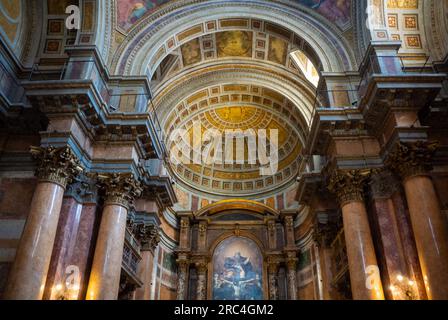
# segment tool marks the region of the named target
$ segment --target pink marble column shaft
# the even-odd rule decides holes
[[[140,288],[137,288],[135,294],[135,300],[150,300],[151,292],[152,273],[154,260],[154,256],[151,251],[147,250],[148,251],[142,251],[141,256],[142,254],[142,259],[139,265],[139,270],[138,274],[144,285]]]
[[[122,260],[126,226],[126,221],[128,210],[126,207],[115,204],[106,204],[103,213],[98,236],[86,299],[89,300],[116,300],[118,297]]]
[[[352,201],[343,204],[342,209],[344,229],[348,261],[349,265],[350,279],[353,297],[356,300],[384,300],[384,295],[376,257],[365,205],[363,201]]]
[[[76,234],[79,223],[79,216],[81,212],[82,205],[72,198],[64,198],[62,206],[57,230],[47,279],[43,299],[52,299],[50,300],[58,299],[62,292],[61,292],[55,288],[59,285],[65,285],[65,279],[66,258],[69,253],[70,248],[70,244]]]
[[[446,218],[442,215],[435,189],[430,177],[422,175],[405,178],[404,185],[407,199],[420,263],[422,270],[427,293],[429,299],[442,300],[448,299],[448,234]]]
[[[400,238],[402,242],[405,260],[407,264],[410,275],[410,277],[416,281],[416,283],[418,294],[420,300],[426,300],[428,299],[425,287],[417,250],[414,237],[408,209],[406,207],[406,202],[405,195],[400,192],[396,192],[392,197],[392,200],[398,225],[400,229]]]
[[[48,182],[40,182],[37,186],[31,204],[30,211],[21,239],[13,266],[10,273],[8,283],[5,292],[4,298],[14,300],[38,300],[42,299],[56,233],[64,192],[64,188],[59,184]]]

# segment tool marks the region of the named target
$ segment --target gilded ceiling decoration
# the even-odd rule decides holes
[[[303,75],[301,68],[290,54],[299,48],[303,51],[307,58],[313,60],[315,64],[317,59],[312,49],[292,32],[277,25],[258,20],[242,19],[222,19],[215,23],[207,23],[210,33],[204,34],[203,26],[199,25],[186,30],[169,39],[166,45],[160,49],[150,64],[151,68],[159,66],[154,74],[155,85],[168,81],[175,75],[187,70],[191,67],[207,63],[218,62],[222,60],[230,61],[234,59],[255,61],[259,63],[267,62],[298,75]],[[184,41],[180,46],[176,47],[174,39]],[[171,48],[168,57],[166,47]],[[185,42],[184,38],[194,38]]]
[[[12,43],[16,40],[19,29],[19,25],[22,15],[22,6],[21,1],[13,0],[0,0],[0,34],[3,34],[10,43]]]
[[[166,3],[170,0],[117,0],[117,10],[118,14],[117,16],[118,24],[122,29],[127,30],[131,28],[135,24],[145,16],[151,13],[159,7]]]
[[[299,117],[294,106],[282,96],[268,89],[247,85],[223,85],[209,88],[193,94],[175,108],[168,117],[165,123],[165,128],[168,137],[174,129],[184,129],[188,133],[182,137],[181,145],[186,144],[194,145],[194,124],[199,122],[202,136],[206,130],[216,130],[225,136],[226,130],[240,130],[257,129],[278,130],[278,151],[279,159],[278,172],[274,175],[264,176],[260,174],[260,162],[251,165],[248,160],[249,148],[248,139],[244,144],[244,164],[237,164],[235,160],[232,164],[214,162],[214,150],[206,154],[207,158],[202,160],[202,164],[171,163],[173,173],[187,186],[214,195],[240,196],[257,194],[270,191],[287,184],[297,176],[300,166],[300,153],[302,146],[297,126],[298,121],[293,114]],[[180,144],[177,140],[167,142],[167,150],[173,150],[174,143]],[[235,142],[233,155],[234,161],[237,154]],[[203,144],[200,149],[202,154],[207,145]],[[269,140],[268,148],[275,147]],[[225,140],[223,137],[223,151]]]
[[[173,3],[176,1],[162,0],[117,0],[117,21],[119,27],[126,31],[130,29],[145,17],[153,13],[159,8],[168,3]],[[346,27],[351,21],[351,1],[331,0],[291,0],[292,3],[303,5],[314,10],[335,24],[342,28]]]

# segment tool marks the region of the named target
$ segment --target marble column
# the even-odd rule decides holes
[[[268,277],[269,295],[269,299],[272,300],[277,300],[279,299],[278,290],[278,279],[279,263],[276,261],[268,261]]]
[[[154,263],[154,254],[150,251],[142,251],[141,253],[142,259],[138,267],[138,274],[140,279],[142,280],[143,284],[141,288],[137,288],[135,294],[135,300],[150,300],[151,291],[152,271],[152,267]]]
[[[370,183],[371,207],[379,248],[378,252],[382,257],[383,282],[388,288],[395,287],[399,276],[403,276],[413,282],[412,293],[405,298],[399,290],[385,290],[386,298],[395,300],[412,298],[421,300],[427,298],[422,276],[416,248],[408,215],[403,208],[403,198],[399,181],[389,170],[383,168],[374,171],[372,175]]]
[[[207,298],[207,271],[208,267],[206,262],[198,262],[197,264],[196,262],[197,276],[197,300],[206,300]]]
[[[446,218],[443,215],[433,183],[428,173],[432,170],[431,164],[431,159],[437,148],[437,144],[419,141],[414,143],[400,143],[388,159],[388,164],[402,177],[410,214],[412,227],[414,234],[415,240],[428,298],[436,300],[444,300],[448,299],[448,246],[448,234]]]
[[[185,300],[187,299],[188,277],[189,261],[185,259],[181,259],[177,261],[178,269],[178,277],[177,296],[177,300]]]
[[[65,197],[63,201],[53,248],[52,256],[46,282],[46,285],[43,297],[44,300],[57,300],[62,298],[67,299],[74,299],[75,292],[69,294],[65,287],[65,279],[68,275],[66,273],[66,261],[76,243],[76,235],[78,232],[80,217],[82,210],[82,204],[71,197]]]
[[[134,199],[140,195],[142,191],[140,183],[134,179],[133,174],[111,174],[99,176],[98,179],[101,186],[105,191],[105,202],[100,225],[89,282],[86,299],[89,300],[115,300],[118,298],[123,251],[128,210]]]
[[[297,260],[299,260],[295,257],[295,253],[291,254],[288,254],[287,258],[286,259],[287,272],[287,276],[288,294],[289,300],[297,300]]]
[[[65,188],[72,178],[82,171],[78,161],[69,147],[56,148],[52,147],[33,147],[31,152],[37,163],[36,175],[39,180],[31,203],[30,210],[11,271],[6,288],[4,298],[14,300],[37,300],[42,299],[51,258]]]
[[[332,176],[328,187],[330,191],[337,195],[342,211],[345,238],[350,277],[353,299],[358,300],[384,300],[384,294],[376,256],[365,205],[363,191],[365,183],[369,176],[370,172],[361,170],[343,171],[338,170]]]
[[[332,260],[332,252],[331,245],[333,241],[342,227],[338,225],[337,221],[330,220],[329,216],[332,212],[321,212],[319,213],[315,212],[316,218],[314,229],[313,237],[317,245],[318,250],[318,254],[320,258],[320,263],[322,279],[322,300],[332,300],[334,288],[332,284],[333,277],[331,268]],[[323,217],[323,222],[319,221],[319,216]]]
[[[151,292],[152,275],[153,271],[154,257],[154,253],[156,249],[160,242],[160,236],[159,234],[160,230],[158,226],[151,224],[139,224],[136,229],[136,238],[140,241],[141,245],[141,251],[142,259],[138,267],[138,271],[139,277],[143,283],[142,287],[136,289],[135,298],[137,300],[150,300]]]
[[[92,240],[96,223],[96,210],[97,204],[96,181],[92,181],[84,175],[79,175],[71,184],[67,186],[65,193],[59,220],[54,246],[43,299],[66,299],[75,300],[84,298],[86,289],[86,272],[88,268],[88,261],[93,255]]]

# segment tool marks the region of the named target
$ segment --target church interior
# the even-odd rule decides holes
[[[448,0],[16,0],[0,0],[0,300],[448,300]],[[242,134],[241,144],[232,144]]]

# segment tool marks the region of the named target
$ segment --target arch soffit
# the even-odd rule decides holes
[[[177,103],[193,93],[213,85],[228,84],[251,84],[256,85],[270,89],[282,95],[294,104],[301,112],[306,124],[310,123],[313,110],[313,98],[315,91],[311,84],[305,81],[295,81],[289,77],[281,74],[277,74],[266,68],[256,68],[235,64],[219,65],[209,68],[205,72],[202,68],[194,72],[189,72],[187,77],[184,73],[176,77],[168,84],[156,93],[156,97],[154,101],[159,118],[163,121]]]
[[[214,203],[210,204],[198,211],[195,215],[195,217],[207,217],[216,215],[231,210],[239,210],[247,212],[254,213],[264,216],[276,218],[280,215],[278,211],[262,203],[254,201],[249,200],[237,199],[230,199],[228,200],[224,200]]]
[[[332,26],[317,18],[317,14],[309,10],[294,8],[267,1],[260,1],[253,3],[243,3],[232,1],[227,1],[207,3],[200,3],[190,8],[175,10],[164,15],[153,15],[145,19],[131,31],[113,59],[112,65],[116,73],[132,75],[141,75],[147,72],[146,68],[150,61],[154,61],[155,55],[160,54],[159,49],[164,47],[166,42],[173,34],[177,34],[199,24],[203,24],[210,20],[222,18],[250,18],[262,20],[279,25],[290,30],[302,38],[313,48],[319,58],[322,65],[323,71],[334,72],[349,70],[353,70],[355,62],[354,55],[347,42],[341,35],[336,26]],[[161,61],[170,52],[166,52],[156,61]],[[226,14],[223,14],[222,7],[226,5]],[[207,17],[203,15],[204,9],[208,12]],[[186,37],[185,42],[192,39]]]

